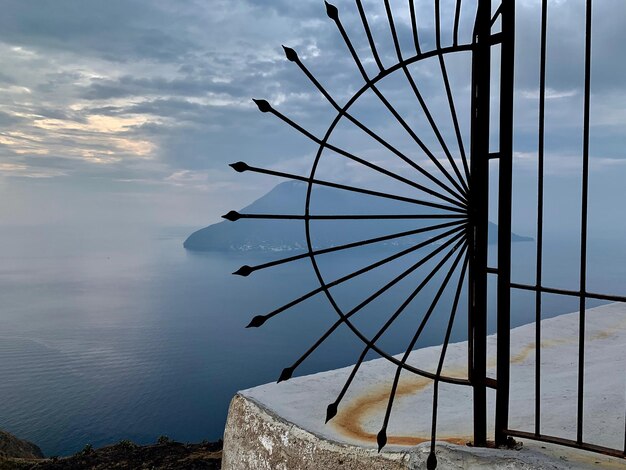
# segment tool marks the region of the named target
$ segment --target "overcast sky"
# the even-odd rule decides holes
[[[334,117],[331,107],[296,67],[284,58],[281,43],[295,48],[306,65],[342,105],[363,82],[321,0],[72,0],[38,1],[4,0],[0,24],[0,219],[1,225],[75,224],[108,225],[140,224],[202,226],[218,220],[221,213],[247,204],[279,182],[272,178],[235,174],[226,164],[239,160],[302,174],[309,170],[316,147],[273,117],[259,113],[250,98],[263,98],[319,136]],[[563,205],[559,199],[575,201],[580,192],[583,51],[584,8],[581,0],[550,0],[547,133],[548,208]],[[608,207],[611,197],[623,200],[622,182],[626,176],[626,61],[624,57],[626,7],[622,0],[595,0],[594,5],[594,44],[592,128],[592,207]],[[518,225],[532,226],[536,159],[539,16],[539,0],[518,0],[516,99],[516,172]],[[394,64],[395,59],[382,0],[364,1],[385,67]],[[376,70],[353,1],[335,2],[369,73]],[[359,109],[363,120],[398,143],[407,138],[373,98],[365,96]],[[446,99],[435,69],[427,64],[413,70],[436,114]],[[383,150],[348,127],[336,140],[365,156],[384,161]],[[423,50],[433,45],[433,2],[416,0]],[[410,56],[408,1],[391,1],[405,55]],[[384,91],[400,105],[418,107],[406,84],[389,80]],[[361,171],[343,162],[327,168],[326,176],[339,180],[367,181]],[[460,96],[469,85],[464,58],[449,63],[453,87]],[[465,1],[463,12],[469,19],[475,1]],[[465,98],[458,96],[459,112],[463,114]],[[444,0],[443,19],[452,19]],[[569,227],[578,224],[573,210]],[[443,25],[444,40],[451,27]],[[452,128],[442,121],[446,135]],[[621,204],[610,207],[624,213]]]

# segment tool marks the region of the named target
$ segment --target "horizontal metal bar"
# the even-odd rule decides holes
[[[500,152],[492,152],[488,154],[488,159],[499,159],[501,156]]]
[[[587,443],[578,443],[573,440],[552,436],[507,429],[505,432],[509,435],[515,437],[546,442],[593,452],[599,453],[610,456],[621,458],[625,458],[626,454],[622,451],[610,448]]]
[[[497,389],[497,380],[489,377],[486,377],[485,380],[485,385],[489,388],[493,389]]]
[[[502,37],[503,37],[502,33],[497,33],[492,35],[491,34],[490,43],[492,45],[494,45],[502,43]]]
[[[268,214],[240,213],[236,211],[231,211],[221,217],[231,221],[236,221],[240,219],[271,219],[294,220],[384,220],[397,219],[401,220],[416,219],[465,219],[467,216],[460,214],[408,214],[404,215],[398,214],[348,214],[326,215],[311,215],[289,214]]]
[[[487,267],[487,273],[492,274],[498,274],[499,272],[497,268],[489,267]]]
[[[576,291],[540,286],[535,286],[518,283],[511,283],[511,288],[546,293],[589,298],[600,300],[605,300],[617,302],[626,302],[626,296],[622,296],[589,292]]]

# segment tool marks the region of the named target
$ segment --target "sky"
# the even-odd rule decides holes
[[[123,0],[42,1],[4,0],[0,28],[0,226],[77,225],[99,228],[135,225],[201,227],[217,221],[222,213],[245,206],[281,181],[270,177],[235,173],[227,165],[240,159],[254,165],[307,175],[317,147],[273,116],[260,114],[251,98],[263,98],[317,136],[323,133],[335,115],[332,108],[296,65],[285,59],[281,44],[295,48],[303,62],[341,105],[363,85],[358,71],[321,0]],[[549,9],[546,133],[546,212],[557,217],[553,229],[574,230],[580,223],[584,7],[582,0],[550,0]],[[626,10],[622,0],[594,0],[590,203],[596,223],[605,228],[616,215],[623,227],[622,182],[626,176],[626,63],[624,56]],[[539,0],[517,0],[515,181],[514,226],[531,233],[536,215],[536,175],[538,91]],[[370,93],[357,102],[355,110],[366,124],[427,165],[424,155],[413,149],[404,132]],[[436,61],[426,61],[412,70],[448,141],[453,135]],[[341,125],[333,138],[345,148],[403,172],[384,150],[353,128]],[[379,87],[421,133],[427,130],[406,81],[394,74]],[[397,63],[382,0],[363,1],[385,67]],[[353,0],[337,0],[336,5],[368,73],[376,70]],[[375,177],[349,161],[328,157],[321,166],[320,175],[341,182],[377,185]],[[447,61],[460,116],[467,116],[468,57]],[[416,0],[421,45],[425,51],[434,45],[432,2]],[[406,1],[390,2],[405,56],[411,56],[410,19]],[[442,1],[442,38],[449,39],[452,21],[450,1]],[[470,18],[475,0],[463,2],[463,19]],[[435,145],[434,137],[424,137],[426,143]],[[462,26],[461,37],[467,37],[468,27]],[[470,143],[464,126],[465,144]]]

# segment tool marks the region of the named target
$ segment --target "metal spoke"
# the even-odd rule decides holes
[[[366,82],[379,99],[398,122],[418,145],[422,150],[455,188],[463,195],[465,195],[465,191],[443,166],[423,142],[378,89],[368,76],[363,67],[351,41],[346,32],[339,18],[338,11],[336,7],[326,3],[328,16],[333,19],[361,74]]]
[[[448,206],[432,202],[376,191],[346,185],[292,174],[283,172],[255,167],[250,166],[243,162],[238,162],[230,165],[234,169],[238,172],[250,171],[263,174],[301,181],[305,182],[363,194],[415,204],[454,212],[461,213],[466,213],[466,209]]]
[[[493,16],[490,24],[492,28],[494,25],[500,15],[501,15],[502,11],[503,4],[501,3],[500,3]],[[545,4],[546,3],[542,2],[542,7],[544,3]]]
[[[355,214],[318,215],[282,214],[260,214],[240,213],[237,211],[231,211],[221,217],[230,221],[236,221],[242,219],[269,219],[292,220],[407,220],[416,219],[420,220],[429,219],[465,219],[466,215],[456,214],[434,214],[430,215],[418,214],[394,215],[382,214],[365,215]]]
[[[464,197],[452,192],[456,199],[451,199],[443,195],[424,186],[407,179],[354,155],[327,142],[327,140],[318,138],[275,109],[266,100],[253,100],[262,112],[270,112],[293,128],[297,130],[308,138],[322,147],[333,151],[345,157],[357,162],[374,170],[417,188],[425,192],[462,207],[463,203],[458,201],[465,201]],[[446,186],[425,170],[406,157],[402,158],[412,166],[417,167],[423,175],[436,182],[446,190]],[[373,136],[373,132],[368,129],[366,132]],[[393,148],[389,145],[390,150]]]
[[[447,248],[453,243],[457,242],[456,246],[454,247],[422,282],[417,290],[419,292],[445,263],[465,240],[459,240],[464,234],[459,233],[431,252],[398,276],[390,281],[336,321],[300,358],[289,367],[284,369],[278,381],[288,380],[298,366],[330,336],[336,329],[350,318],[403,279]],[[367,353],[376,342],[385,331],[391,324],[393,320],[387,322],[386,327],[375,336],[369,343],[357,364],[360,364]],[[404,306],[393,315],[394,320],[398,317],[404,308]],[[326,422],[332,418],[327,416]]]
[[[366,356],[371,349],[375,349],[375,345],[378,340],[384,334],[397,318],[420,292],[440,270],[450,258],[462,245],[466,243],[466,239],[462,238],[431,271],[411,294],[398,308],[367,344],[353,368],[347,380],[335,401],[328,406],[327,411],[327,421],[333,418],[336,414],[340,403],[356,375]],[[433,379],[436,375],[426,371],[420,370],[419,375]],[[395,361],[399,368],[405,365],[400,361]],[[457,381],[450,378],[444,381],[455,382]]]
[[[455,15],[454,25],[453,40],[453,45],[456,46],[458,45],[458,36],[460,19],[461,11],[461,0],[457,0],[456,2]]]
[[[433,390],[432,422],[431,431],[431,450],[428,459],[428,468],[436,468],[437,460],[434,450],[435,446],[437,419],[438,401],[438,391],[440,379],[451,334],[453,327],[456,314],[466,272],[469,260],[467,253],[460,274],[448,324],[438,364]]]
[[[237,211],[231,211],[221,217],[230,221],[236,221],[242,219],[264,219],[287,220],[399,220],[422,219],[464,219],[466,216],[459,214],[450,214],[452,215],[438,214],[427,215],[421,214],[393,215],[385,214],[375,214],[371,215],[367,214],[362,215],[358,214],[317,215],[283,214],[270,214],[248,213],[241,213]]]
[[[436,230],[466,223],[465,219],[450,222],[392,234],[359,241],[304,253],[253,266],[244,265],[232,274],[247,276],[256,271],[310,257],[367,245],[389,240],[418,234]]]
[[[412,90],[418,100],[423,111],[443,150],[465,192],[469,191],[467,184],[462,176],[440,131],[434,120],[430,111],[404,61],[402,55],[393,17],[390,6],[389,1],[385,0],[386,11],[394,45],[399,62],[402,64],[402,68]],[[469,173],[466,173],[467,180],[469,180]],[[439,54],[440,62],[443,57]]]
[[[438,56],[442,75],[445,87],[450,110],[458,145],[464,168],[466,177],[469,182],[470,179],[470,173],[467,158],[459,125],[458,118],[446,68],[444,56],[440,53]],[[435,14],[436,36],[436,45],[437,49],[441,49],[440,0],[435,0]],[[460,6],[460,2],[456,5]]]
[[[420,55],[421,51],[419,43],[418,32],[418,28],[416,18],[415,8],[414,4],[414,0],[409,0],[409,5],[411,21],[413,37],[416,54]]]
[[[408,248],[362,268],[358,270],[333,281],[311,291],[267,314],[263,315],[258,315],[253,318],[247,327],[258,327],[264,324],[267,320],[313,296],[330,288],[340,284],[406,255],[464,229],[462,226],[454,228],[417,245]]]
[[[356,4],[366,33],[372,54],[381,72],[385,69],[382,63],[378,54],[376,46],[374,42],[372,34],[368,24],[367,18],[365,14],[361,0],[356,0]]]
[[[283,46],[287,57],[290,61],[295,62],[306,76],[336,110],[339,114],[343,116],[383,146],[405,162],[412,166],[417,164],[395,147],[366,126],[338,104],[302,62],[294,49]],[[455,193],[456,199],[451,199],[437,192],[382,168],[376,167],[377,171],[381,172],[416,188],[447,201],[459,205],[468,202],[466,198]],[[429,172],[418,165],[420,169],[420,173],[432,180],[436,178]],[[327,144],[323,144],[329,149],[334,150],[334,146]],[[370,167],[375,167],[375,164],[363,163]],[[457,200],[460,196],[461,203]],[[352,158],[352,155],[347,158]]]
[[[406,350],[401,361],[402,366],[405,364],[413,348],[431,315],[438,303],[461,259],[465,251],[463,249],[457,256],[436,294],[411,341]],[[387,441],[386,431],[388,424],[400,377],[402,371],[402,367],[398,366],[395,375],[382,427],[377,436],[378,450],[380,451],[385,445]]]
[[[460,233],[451,238],[393,279],[349,311],[340,317],[310,348],[295,362],[289,367],[283,370],[280,381],[290,378],[295,369],[314,351],[342,324],[370,303],[406,277],[454,243],[464,235]],[[427,278],[430,279],[438,270],[458,247],[464,241],[462,240],[457,243],[457,247],[453,248]],[[370,342],[373,346],[384,330],[373,338]],[[369,344],[362,356],[362,357],[371,349]],[[400,314],[399,311],[394,318]],[[425,285],[427,281],[421,283]],[[421,290],[423,286],[418,288]]]

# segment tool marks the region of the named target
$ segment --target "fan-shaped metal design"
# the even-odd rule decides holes
[[[363,40],[371,60],[361,61],[362,51],[349,36],[336,7],[326,3],[327,14],[335,24],[363,84],[342,104],[329,92],[292,48],[284,47],[287,59],[295,64],[336,113],[324,134],[318,136],[290,119],[264,100],[254,100],[261,112],[272,114],[318,146],[308,177],[250,166],[240,161],[231,165],[237,172],[254,172],[303,182],[308,185],[302,214],[244,214],[233,211],[223,216],[232,222],[242,218],[302,220],[306,233],[307,252],[254,266],[243,266],[233,274],[247,276],[256,271],[309,258],[320,286],[268,313],[254,317],[248,327],[258,327],[304,300],[323,293],[339,317],[303,355],[283,370],[278,381],[288,380],[300,364],[341,326],[346,325],[365,345],[338,397],[327,407],[327,421],[334,417],[368,352],[373,352],[391,362],[396,369],[378,439],[379,452],[387,443],[387,431],[402,371],[434,380],[431,425],[431,450],[426,467],[436,468],[435,444],[439,382],[473,388],[474,446],[486,446],[486,387],[496,389],[495,445],[507,445],[513,435],[623,457],[626,451],[596,445],[583,441],[583,422],[586,298],[626,302],[625,296],[588,292],[586,285],[590,110],[592,0],[585,0],[585,50],[580,289],[576,291],[544,286],[542,280],[544,134],[546,98],[547,0],[541,2],[541,29],[538,139],[537,284],[511,283],[511,222],[513,130],[515,0],[464,0],[434,1],[434,39],[430,43],[420,36],[415,1],[408,0],[408,15],[404,19],[409,35],[400,34],[399,16],[388,0],[382,0],[393,52],[392,66],[379,48],[361,0],[355,0]],[[541,293],[578,297],[580,301],[576,440],[541,434]],[[535,433],[509,429],[510,345],[510,289],[536,292]],[[375,236],[361,236],[328,246],[316,246],[314,224],[321,220],[345,223],[373,219],[385,227],[393,221],[405,221],[415,225]],[[331,280],[320,267],[320,258],[374,244],[393,243],[409,240],[394,253]],[[409,265],[354,306],[346,309],[338,300],[334,288],[400,259]],[[331,188],[342,193],[403,204],[405,209],[365,210],[317,214],[311,202],[320,188]],[[467,292],[468,377],[452,377],[441,374],[463,291]],[[448,299],[445,335],[435,371],[408,363],[408,357],[434,316],[440,315]],[[354,317],[413,274],[419,279],[395,310],[386,312],[384,322],[372,336],[361,330]],[[400,359],[382,348],[380,339],[419,298],[426,301]],[[486,377],[487,274],[497,275],[497,380]],[[488,224],[488,160],[498,159],[498,231],[497,268],[487,266]],[[325,162],[339,159],[380,176],[380,181],[394,182],[391,191],[383,185],[374,189],[340,180],[335,172],[324,178],[321,168]],[[413,147],[410,151],[397,135],[387,136],[355,111],[366,98],[375,101]],[[416,68],[431,63],[430,75],[440,77],[445,102],[433,106],[416,75]],[[339,138],[345,123],[372,142],[390,159],[384,163],[354,147],[355,139]],[[491,80],[499,76],[498,152],[490,152]],[[419,122],[407,117],[392,96],[400,83],[404,92],[402,104],[409,98]],[[469,65],[465,72],[447,71],[452,58],[465,55]],[[492,75],[491,58],[494,45],[499,45],[499,69]],[[453,83],[455,77],[464,85],[465,97],[460,100]],[[390,93],[384,82],[396,79]],[[404,167],[389,165],[391,159]],[[376,71],[367,73],[373,63]]]
[[[284,47],[286,57],[298,67],[335,111],[336,115],[323,135],[317,136],[290,119],[264,100],[254,100],[261,112],[272,114],[319,146],[308,177],[250,166],[242,161],[231,165],[238,172],[248,171],[306,182],[307,188],[304,214],[245,214],[232,211],[223,217],[232,221],[247,218],[303,220],[306,231],[307,252],[255,266],[242,266],[235,274],[247,276],[256,271],[306,258],[310,260],[320,285],[315,289],[266,314],[254,316],[248,327],[257,327],[297,304],[317,294],[324,294],[338,315],[337,321],[298,359],[281,373],[279,381],[289,379],[299,365],[341,325],[346,325],[365,345],[337,399],[327,407],[327,421],[333,418],[368,352],[373,351],[397,367],[378,439],[379,452],[387,443],[387,430],[401,373],[405,371],[434,380],[431,445],[428,468],[436,468],[435,443],[439,382],[473,386],[478,404],[477,412],[484,415],[486,332],[486,252],[487,236],[486,189],[489,152],[489,113],[490,47],[502,39],[491,32],[501,9],[492,16],[490,1],[470,2],[463,19],[461,0],[454,2],[449,44],[442,39],[442,19],[440,1],[434,1],[434,47],[425,51],[419,36],[417,15],[413,0],[408,1],[413,47],[409,54],[403,51],[390,1],[385,0],[384,5],[395,56],[393,66],[384,66],[361,0],[356,5],[377,73],[369,74],[342,22],[337,7],[326,3],[327,15],[334,21],[363,82],[362,86],[342,105],[326,90],[292,48]],[[363,219],[378,220],[381,224],[391,220],[414,220],[416,228],[321,248],[315,247],[312,220],[350,221]],[[327,280],[318,263],[318,256],[416,235],[422,236],[420,241],[341,277]],[[319,214],[312,210],[311,200],[319,186],[411,205],[414,209],[395,213]],[[470,329],[468,378],[442,375],[445,357],[469,267],[472,276],[468,307]],[[400,258],[410,259],[409,267],[350,309],[343,308],[333,295],[332,288]],[[348,184],[317,176],[322,158],[343,158],[374,172],[413,192],[409,195]],[[421,280],[395,311],[387,313],[385,322],[372,337],[362,332],[353,321],[354,316],[401,281],[426,266],[426,272],[419,271]],[[450,299],[445,337],[436,370],[430,371],[407,363],[407,359],[443,298]],[[435,291],[400,359],[385,351],[378,341],[430,282]],[[387,111],[390,120],[400,127],[414,144],[415,150],[410,153],[362,121],[353,110],[366,94],[376,101]],[[331,142],[345,121],[414,173],[407,174],[358,155],[356,151]],[[447,121],[442,128],[412,72],[415,67],[425,61],[434,61],[445,91]],[[401,77],[408,93],[428,128],[417,128],[394,106],[380,85],[392,75]],[[465,54],[472,65],[461,79],[466,85],[466,109],[472,114],[461,120],[447,65],[449,55]],[[484,420],[479,418],[475,444],[485,444]],[[459,29],[465,20],[472,25],[464,41]],[[465,141],[471,131],[471,144],[468,150]],[[433,138],[427,142],[423,135],[427,130]],[[463,121],[471,125],[463,130]]]

